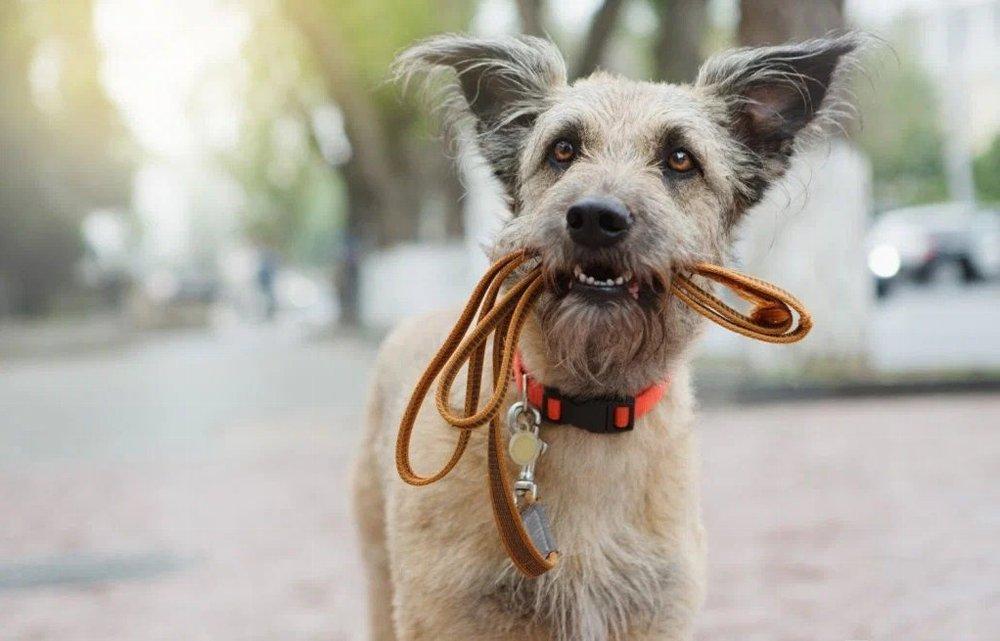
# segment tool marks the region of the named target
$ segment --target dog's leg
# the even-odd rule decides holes
[[[356,518],[359,528],[360,546],[367,573],[368,586],[369,638],[373,641],[396,641],[392,615],[393,591],[389,569],[389,558],[386,540],[386,520],[385,495],[376,453],[382,434],[382,401],[376,384],[373,389],[369,405],[366,430],[353,474],[354,506]]]

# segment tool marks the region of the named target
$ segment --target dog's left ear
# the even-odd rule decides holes
[[[471,119],[478,134],[479,148],[512,199],[516,199],[517,161],[525,138],[538,114],[548,107],[553,91],[566,84],[566,66],[561,54],[551,42],[531,36],[491,38],[472,38],[456,35],[442,35],[420,42],[399,55],[394,65],[397,76],[404,80],[417,73],[431,73],[437,70],[452,70],[456,73],[447,85],[458,90],[450,102],[452,119]]]
[[[766,184],[782,175],[794,150],[794,141],[805,132],[820,130],[822,124],[835,119],[838,112],[836,104],[842,88],[845,64],[860,46],[862,38],[859,34],[851,33],[839,37],[818,39],[801,43],[772,47],[738,49],[711,57],[700,69],[695,85],[697,89],[723,102],[726,124],[735,137],[755,156],[753,164],[759,164],[759,180]]]

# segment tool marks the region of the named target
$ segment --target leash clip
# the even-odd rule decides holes
[[[523,401],[518,401],[511,405],[507,415],[508,428],[511,434],[508,444],[508,454],[513,462],[520,466],[520,472],[514,484],[514,497],[516,503],[526,502],[530,505],[538,499],[538,488],[534,478],[535,464],[538,459],[547,449],[547,444],[539,438],[541,419],[540,411]]]

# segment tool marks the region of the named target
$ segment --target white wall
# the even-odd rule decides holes
[[[775,372],[800,367],[814,360],[856,362],[866,359],[866,328],[874,303],[873,282],[865,263],[865,238],[869,217],[871,171],[867,158],[846,141],[835,140],[809,149],[799,155],[783,182],[771,190],[766,199],[748,213],[736,247],[737,268],[776,284],[800,298],[813,315],[815,327],[805,340],[795,345],[771,345],[743,338],[723,340],[709,338],[709,345],[742,356],[753,370]]]

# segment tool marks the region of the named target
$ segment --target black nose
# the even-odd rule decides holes
[[[568,209],[566,217],[567,228],[573,241],[590,248],[608,247],[622,240],[632,224],[632,217],[624,203],[615,198],[586,198],[577,202]]]

